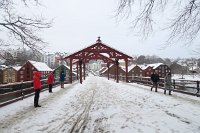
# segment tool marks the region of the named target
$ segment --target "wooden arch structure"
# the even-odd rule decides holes
[[[126,71],[126,82],[128,82],[128,59],[132,59],[133,58],[115,49],[110,47],[103,43],[102,42],[100,39],[100,37],[98,37],[98,39],[95,44],[93,44],[79,51],[67,56],[68,57],[64,57],[65,60],[69,59],[70,61],[70,73],[69,80],[71,84],[72,82],[72,64],[77,64],[77,76],[78,74],[78,68],[83,68],[84,73],[84,80],[85,78],[85,64],[90,62],[89,61],[89,60],[98,59],[103,60],[106,64],[107,62],[108,72],[108,80],[109,78],[109,68],[110,64],[114,64],[116,67],[116,79],[117,83],[119,82],[118,73],[119,62],[117,62],[121,59],[124,59],[125,63]],[[82,83],[82,69],[79,69],[80,73],[80,83]]]

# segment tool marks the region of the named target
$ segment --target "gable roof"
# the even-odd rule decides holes
[[[155,69],[161,65],[163,65],[163,63],[153,63],[155,64],[151,64],[147,65],[153,67],[153,69]]]
[[[100,37],[99,37],[95,44],[93,44],[74,53],[63,58],[67,59],[68,58],[79,59],[83,58],[86,59],[90,56],[91,53],[95,53],[96,56],[101,54],[101,56],[103,55],[104,57],[111,58],[115,58],[120,59],[129,58],[131,59],[132,57],[124,53],[109,46],[101,42]],[[106,53],[110,56],[109,57],[104,54],[101,53]]]
[[[104,73],[109,70],[108,69],[108,68],[104,69],[99,73]],[[109,68],[110,70],[111,67],[115,67],[114,63],[113,65],[112,63]],[[119,68],[120,69],[125,72],[125,71],[120,65]]]
[[[106,69],[108,67],[103,67],[99,70],[99,74],[100,73]]]
[[[13,69],[17,70],[15,71],[21,70],[19,69],[23,66],[13,66]]]
[[[70,69],[70,67],[64,64],[61,64],[61,65],[54,69],[54,71],[58,69],[59,67],[63,66],[67,68],[69,71]],[[73,71],[73,70],[72,68],[72,73],[76,75],[77,73]]]
[[[39,71],[53,71],[51,68],[44,63],[42,62],[38,62],[29,60],[28,62],[29,62]]]

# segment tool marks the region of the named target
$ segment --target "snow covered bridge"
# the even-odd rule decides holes
[[[39,132],[58,133],[71,133],[75,132],[96,133],[124,133],[145,132],[152,133],[156,132],[165,133],[173,132],[198,133],[200,132],[200,99],[197,97],[174,93],[170,96],[164,94],[160,89],[158,93],[151,92],[149,87],[144,86],[131,83],[121,83],[116,84],[113,80],[107,80],[106,78],[93,76],[88,76],[83,84],[78,84],[78,81],[71,84],[67,84],[64,89],[57,87],[52,89],[54,93],[42,92],[40,96],[40,100],[41,108],[34,108],[33,103],[33,96],[9,105],[0,108],[0,133],[35,133]]]

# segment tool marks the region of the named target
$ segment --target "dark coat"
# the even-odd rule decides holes
[[[60,80],[62,83],[65,79],[65,75],[66,74],[62,73],[60,75]]]
[[[158,74],[152,74],[151,76],[151,80],[155,83],[159,81],[160,79]]]

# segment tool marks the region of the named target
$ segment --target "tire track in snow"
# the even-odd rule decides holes
[[[91,106],[93,103],[93,99],[95,95],[96,89],[96,83],[89,83],[89,86],[81,93],[76,96],[77,97],[76,101],[73,106],[75,107],[75,109],[73,108],[69,110],[74,113],[71,115],[68,113],[66,113],[64,119],[63,117],[62,121],[59,121],[60,124],[56,127],[50,130],[47,131],[50,132],[67,132],[71,133],[76,132],[84,132],[86,126],[89,119],[89,113]],[[69,127],[71,128],[66,128]]]

